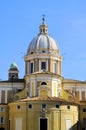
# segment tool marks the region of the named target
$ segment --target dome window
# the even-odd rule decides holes
[[[46,82],[42,82],[41,85],[47,85],[47,83]]]
[[[45,29],[43,29],[43,33],[45,33]]]
[[[46,62],[41,62],[41,69],[44,70],[42,69],[46,70]]]
[[[32,74],[34,71],[34,63],[32,61],[30,64],[30,70]]]

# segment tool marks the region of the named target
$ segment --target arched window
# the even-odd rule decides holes
[[[41,85],[47,85],[47,83],[46,82],[42,82]]]
[[[16,75],[14,74],[13,73],[11,77],[12,81],[14,79],[16,79]]]

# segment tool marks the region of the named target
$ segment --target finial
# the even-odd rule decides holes
[[[42,24],[44,24],[45,20],[45,15],[43,13],[42,17],[43,16],[42,20]]]

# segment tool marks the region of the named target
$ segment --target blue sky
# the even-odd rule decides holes
[[[8,79],[8,70],[12,62],[15,61],[17,64],[19,68],[19,74],[20,78],[23,78],[25,71],[24,56],[26,53],[28,46],[30,42],[39,32],[39,25],[41,24],[42,20],[42,15],[45,14],[46,16],[46,24],[48,25],[49,31],[50,36],[54,38],[58,43],[59,44],[60,52],[63,57],[62,69],[62,73],[63,77],[71,79],[86,80],[86,0],[34,0],[30,0],[32,1],[26,0],[4,0],[0,1],[0,79],[4,80]]]

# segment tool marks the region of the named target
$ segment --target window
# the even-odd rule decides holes
[[[44,49],[42,52],[43,53],[45,53]]]
[[[4,112],[5,110],[5,108],[1,107],[1,112]]]
[[[83,108],[83,112],[86,112],[86,108]]]
[[[83,118],[83,124],[86,125],[86,118]]]
[[[30,53],[33,54],[33,52]]]
[[[48,130],[48,119],[46,118],[40,118],[40,130]]]
[[[59,104],[56,104],[56,108],[59,108]]]
[[[82,128],[82,130],[86,130],[86,128]]]
[[[14,74],[12,74],[11,78],[12,80],[16,79],[16,75]]]
[[[31,65],[31,69],[30,67],[31,71],[30,69],[31,73],[33,73],[33,63],[29,64]]]
[[[32,108],[32,104],[29,104],[28,107],[29,108],[31,109]]]
[[[41,85],[47,85],[46,82],[42,82]]]
[[[1,123],[5,122],[4,121],[4,118],[2,116],[1,118]]]
[[[18,105],[17,108],[20,109],[20,105]]]
[[[4,122],[4,117],[0,117],[0,124],[3,124]]]
[[[1,127],[0,130],[5,130],[5,128]]]
[[[46,71],[46,62],[41,62],[41,69],[45,69]]]
[[[46,104],[42,104],[42,108],[46,108]]]
[[[68,104],[67,109],[70,109],[70,106]]]

